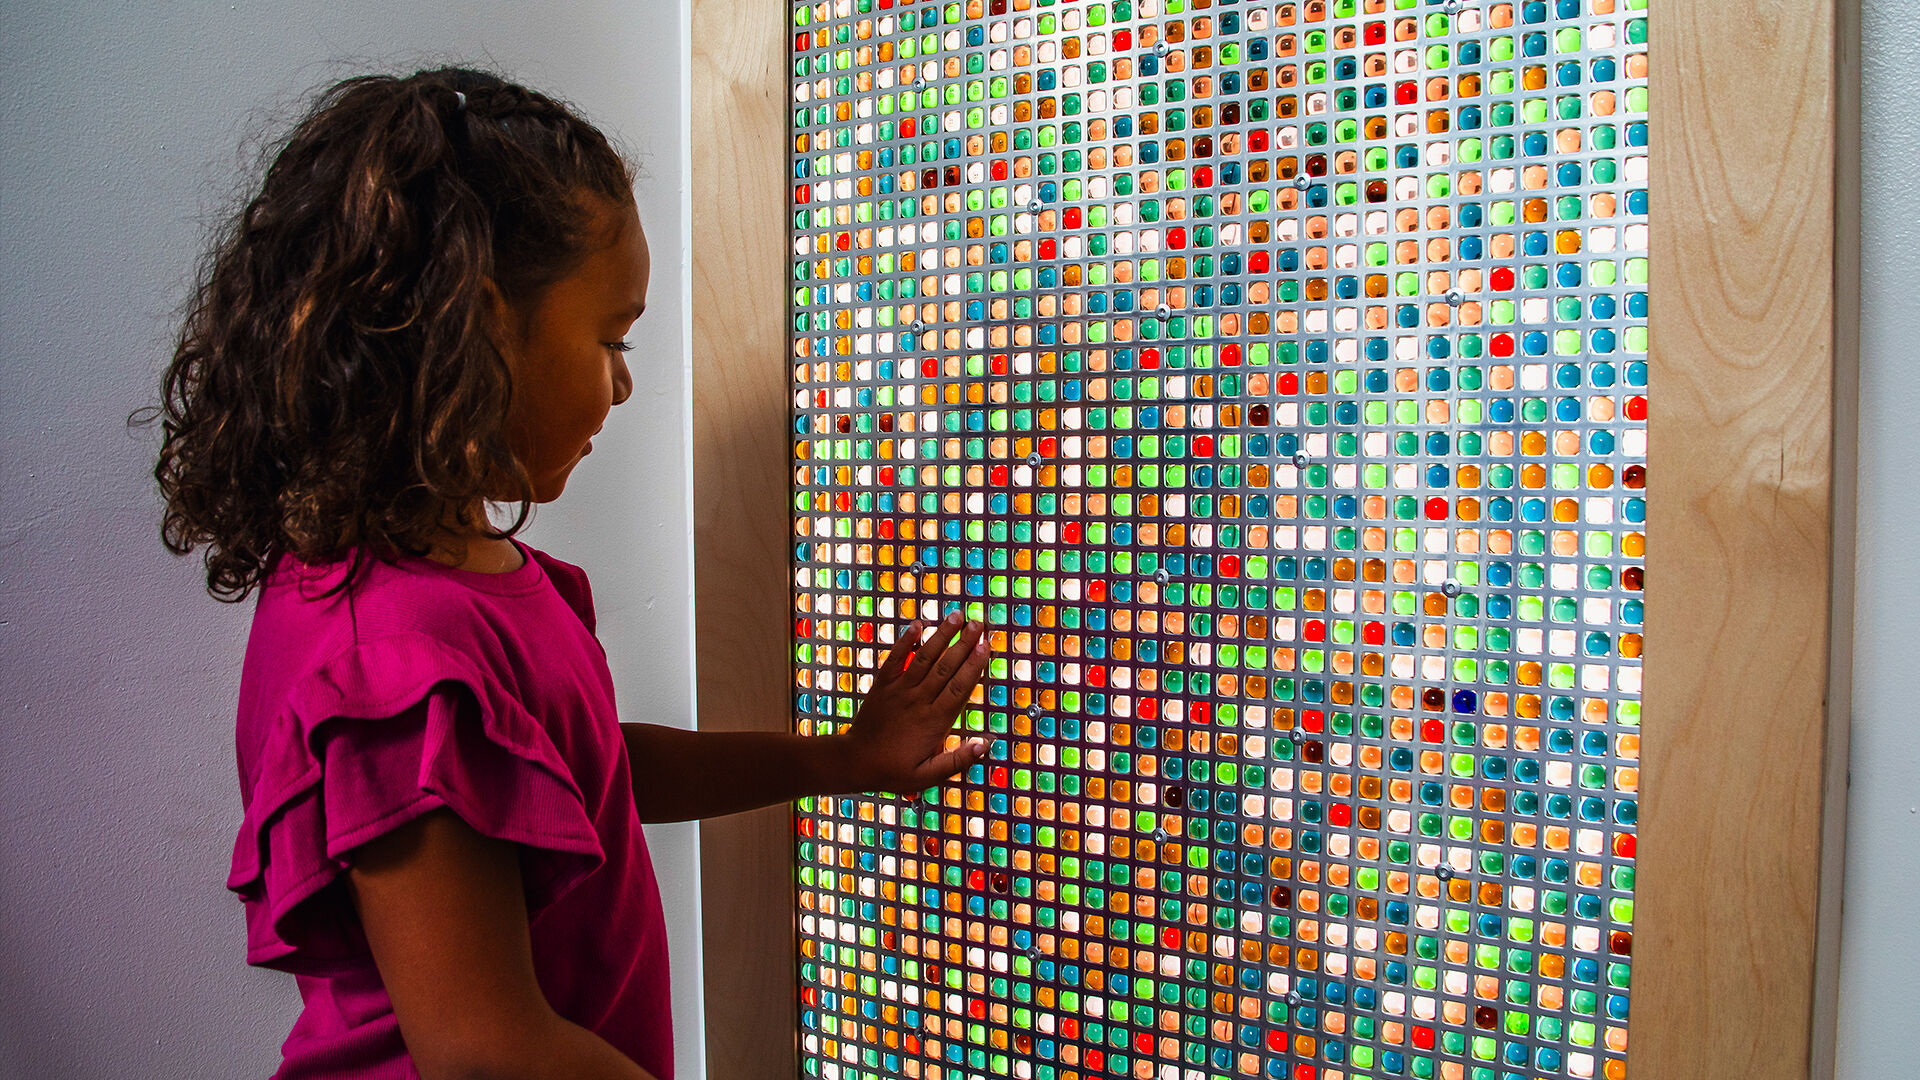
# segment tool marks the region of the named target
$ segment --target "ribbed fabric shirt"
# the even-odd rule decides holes
[[[629,762],[586,576],[580,569],[516,541],[525,565],[507,573],[485,574],[406,556],[391,564],[370,558],[350,590],[322,597],[347,574],[348,561],[311,565],[283,557],[258,594],[238,704],[237,749],[243,808],[228,886],[244,901],[248,963],[294,973],[305,1006],[287,1038],[275,1080],[412,1080],[418,1078],[343,881],[355,848],[436,808],[447,807],[481,834],[518,844],[539,987],[558,1014],[594,1032],[662,1080],[672,1075],[666,932],[656,883],[633,798]]]

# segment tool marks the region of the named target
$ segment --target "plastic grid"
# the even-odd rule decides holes
[[[920,797],[803,800],[797,819],[801,1064],[806,1075],[849,1077],[1623,1077],[1631,946],[1645,472],[1646,76],[1645,1],[1236,3],[833,0],[792,7],[795,709],[801,731],[828,732],[851,717],[869,672],[903,623],[958,607],[990,623],[995,662],[962,727],[997,736],[990,763]]]

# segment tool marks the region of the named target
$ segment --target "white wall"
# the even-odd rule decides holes
[[[1837,1074],[1840,1080],[1883,1080],[1915,1074],[1914,1024],[1920,1013],[1920,801],[1920,666],[1913,657],[1920,634],[1920,291],[1920,37],[1920,8],[1910,0],[1862,0],[1862,282],[1857,555],[1849,798],[1843,920]]]
[[[682,724],[692,715],[688,414],[688,16],[685,2],[579,0],[560,6],[488,0],[269,0],[12,0],[0,6],[0,1078],[190,1077],[205,1080],[267,1076],[299,1003],[290,977],[245,968],[240,907],[222,888],[239,807],[232,754],[232,711],[250,605],[230,608],[206,598],[194,563],[169,557],[158,544],[152,432],[129,436],[126,415],[151,399],[203,234],[199,223],[235,193],[243,138],[287,117],[308,89],[350,72],[462,60],[496,68],[573,100],[637,154],[645,170],[638,197],[655,259],[649,312],[636,329],[636,397],[614,416],[562,501],[542,514],[529,540],[589,568],[625,715]],[[674,932],[680,1076],[703,1076],[694,828],[678,826],[649,830]]]

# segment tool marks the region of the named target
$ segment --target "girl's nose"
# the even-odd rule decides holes
[[[634,386],[630,370],[623,355],[615,354],[613,358],[613,393],[612,404],[618,407],[632,396]]]

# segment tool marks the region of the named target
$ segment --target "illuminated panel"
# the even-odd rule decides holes
[[[825,733],[849,721],[877,661],[906,621],[959,608],[989,624],[995,661],[961,726],[996,737],[991,761],[920,796],[803,800],[796,819],[801,1071],[824,1078],[1386,1078],[1624,1077],[1632,941],[1644,540],[1647,234],[1646,0],[1425,3],[1395,0],[888,3],[834,0],[791,8],[794,699],[800,731]]]

